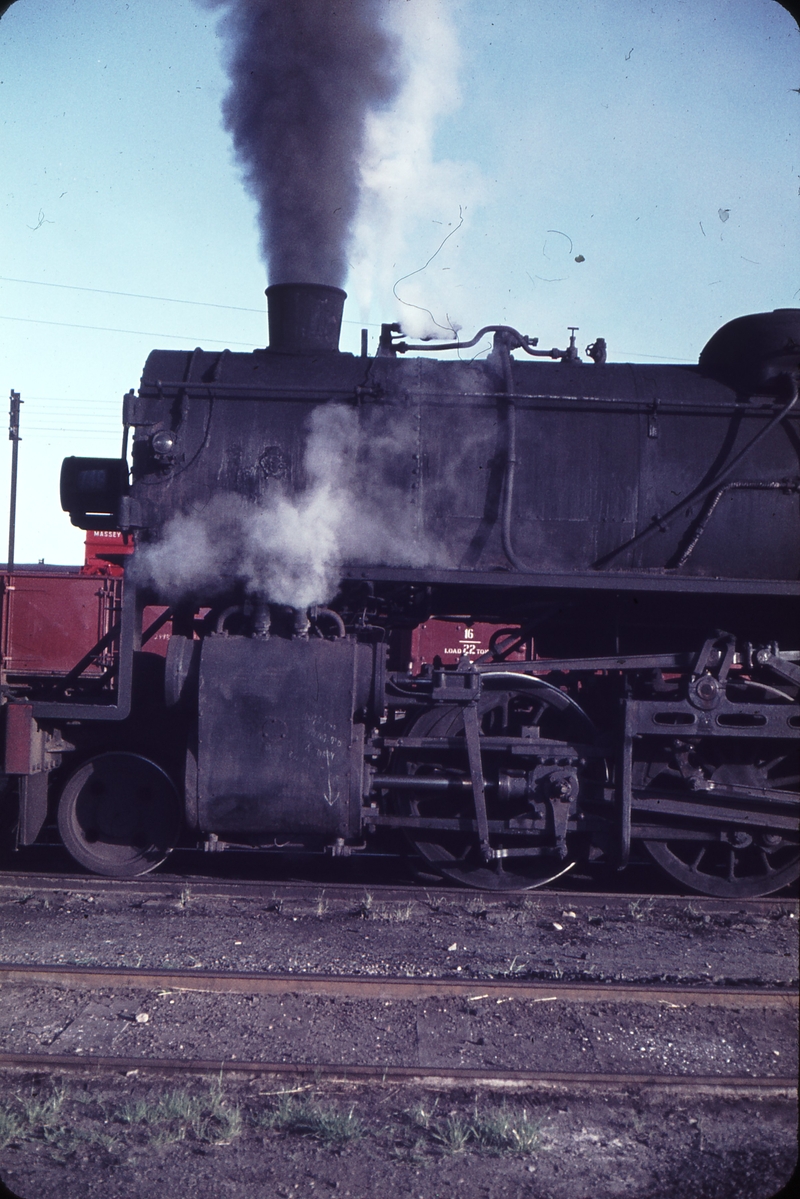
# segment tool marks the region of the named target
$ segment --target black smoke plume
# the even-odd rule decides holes
[[[387,0],[199,0],[208,7],[224,10],[219,29],[227,44],[227,67],[231,85],[222,110],[249,188],[259,204],[262,249],[271,282],[310,282],[341,286],[344,280],[350,228],[358,206],[361,156],[367,115],[392,100],[398,85],[396,45],[380,20]]]

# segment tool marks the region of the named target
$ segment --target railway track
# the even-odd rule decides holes
[[[248,995],[316,995],[334,998],[362,998],[372,1000],[413,1000],[431,998],[465,999],[490,999],[500,1003],[519,998],[541,1003],[562,1000],[583,1003],[612,1002],[663,1003],[681,1006],[744,1007],[786,1005],[798,1006],[798,993],[787,988],[759,987],[678,986],[570,983],[561,984],[527,979],[478,979],[282,974],[255,972],[92,967],[75,965],[41,966],[27,964],[0,963],[0,986],[10,983],[78,988],[122,987],[144,989],[168,989],[201,993]]]
[[[263,1076],[371,1083],[408,1083],[479,1087],[506,1091],[529,1089],[533,1086],[608,1089],[644,1088],[670,1091],[713,1092],[718,1098],[757,1092],[788,1098],[796,1095],[797,1085],[791,1078],[736,1076],[670,1076],[633,1072],[614,1073],[487,1069],[463,1067],[411,1067],[352,1064],[348,1065],[242,1061],[214,1059],[158,1059],[138,1057],[83,1057],[78,1055],[22,1054],[4,1054],[0,1055],[0,1069],[21,1068],[30,1071],[97,1073],[116,1072],[128,1075],[149,1072],[170,1076]]]
[[[449,902],[465,904],[477,899],[498,905],[525,899],[548,900],[574,909],[589,908],[614,900],[635,903],[654,902],[677,907],[689,903],[704,913],[729,913],[733,910],[757,913],[773,911],[777,905],[791,905],[800,912],[800,903],[794,894],[735,900],[696,895],[578,890],[535,890],[530,892],[502,893],[437,885],[431,888],[413,882],[403,886],[394,885],[297,880],[219,879],[201,875],[145,875],[128,881],[92,875],[57,873],[37,873],[2,871],[0,875],[0,894],[19,891],[31,894],[67,892],[71,894],[119,897],[123,895],[180,900],[188,895],[199,898],[234,900],[266,899],[315,903],[321,898],[331,903],[358,904],[367,895],[377,902]]]
[[[486,980],[296,975],[235,971],[118,969],[5,963],[0,966],[0,995],[35,1010],[49,991],[78,996],[74,1019],[66,1020],[66,1030],[83,1020],[82,1042],[70,1053],[7,1044],[0,1054],[0,1068],[57,1071],[189,1074],[261,1075],[466,1085],[503,1089],[568,1086],[708,1090],[723,1093],[761,1092],[791,1096],[795,1087],[792,1055],[777,1064],[797,1019],[798,993],[782,988],[557,984],[526,980]],[[658,1068],[632,1068],[629,1046],[600,1060],[595,1052],[581,1069],[552,1068],[564,1055],[564,1027],[574,1023],[576,1017],[621,1028],[666,1025],[663,1041],[673,1047],[673,1036],[694,1043],[699,1012],[712,1021],[722,1045],[765,1037],[783,1047],[751,1062],[747,1071],[731,1068],[731,1058],[717,1071],[701,1068],[708,1060],[707,1046],[679,1068],[662,1057]],[[194,1020],[223,1028],[235,1012],[242,1021],[242,999],[267,1005],[252,1012],[261,1054],[247,1054],[247,1038],[236,1041],[237,1053],[220,1044],[218,1052],[174,1053],[175,1036],[164,1032],[171,1005],[188,1004],[172,1030],[185,1039]],[[133,1026],[138,1034],[159,1024],[162,1037],[152,1038],[146,1052],[107,1052]],[[479,1029],[492,1031],[496,1044],[481,1061],[463,1061],[465,1044],[480,1045],[487,1038],[466,1035]],[[383,1030],[389,1019],[399,1019],[400,1051],[392,1053],[369,1033],[376,1027]],[[289,1052],[270,1055],[268,1043],[280,1016],[288,1022]],[[525,1054],[509,1052],[522,1031],[534,1030]],[[310,1045],[293,1052],[293,1042],[303,1045],[298,1023],[311,1027]],[[561,1043],[555,1055],[544,1047],[553,1030]],[[416,1062],[406,1033],[413,1027],[418,1041]],[[437,1022],[447,1045],[436,1053]],[[433,1013],[433,1036],[420,1036]],[[336,1040],[336,1026],[352,1030]],[[361,1031],[353,1032],[354,1016]]]
[[[797,993],[788,985],[758,985],[754,977],[777,982],[794,977],[791,969],[776,974],[767,958],[727,979],[715,971],[716,984],[674,983],[668,972],[687,960],[682,945],[710,944],[735,917],[742,932],[725,934],[755,947],[774,943],[773,925],[796,926],[797,902],[777,896],[736,902],[701,896],[611,894],[577,890],[501,896],[454,888],[153,875],[125,882],[93,876],[16,872],[0,875],[0,896],[7,904],[6,962],[0,963],[0,1068],[26,1071],[255,1076],[471,1086],[508,1090],[543,1087],[712,1091],[718,1095],[760,1092],[791,1099],[795,1089]],[[540,967],[558,953],[558,939],[580,934],[596,963],[612,965],[597,922],[607,918],[640,954],[641,939],[677,938],[669,967],[662,942],[659,969],[666,969],[669,981],[642,974],[645,981],[592,981],[577,977],[515,977],[513,960],[505,978],[476,959],[449,957],[448,941],[475,940],[466,920],[478,901],[491,913],[520,907],[521,924],[498,924],[487,945],[510,934],[515,949],[538,944]],[[149,938],[148,957],[105,961],[104,938],[138,949]],[[317,944],[322,933],[327,955],[286,969],[293,946]],[[190,950],[202,952],[204,968],[179,961],[157,965],[176,950],[170,929]],[[407,976],[388,945],[414,928]],[[213,970],[208,940],[216,928],[229,958]],[[49,942],[32,953],[27,929],[53,925]],[[340,955],[356,946],[356,972]],[[423,950],[422,932],[444,948]],[[51,961],[67,945],[73,962]],[[457,977],[457,960],[478,977]],[[256,937],[257,953],[241,958]]]

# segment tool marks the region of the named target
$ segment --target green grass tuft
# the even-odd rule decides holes
[[[460,1117],[451,1115],[444,1120],[438,1122],[431,1130],[433,1139],[447,1152],[452,1154],[464,1152],[473,1137],[473,1130],[471,1125]]]
[[[471,1119],[452,1112],[446,1117],[436,1117],[436,1101],[432,1104],[417,1103],[406,1113],[415,1129],[426,1132],[428,1146],[453,1155],[469,1151],[498,1155],[531,1153],[539,1146],[539,1124],[529,1118],[526,1109],[511,1108],[504,1102],[501,1107],[480,1111],[476,1103]]]
[[[528,1117],[527,1110],[516,1111],[507,1107],[505,1103],[500,1108],[487,1113],[479,1113],[476,1106],[472,1128],[475,1142],[483,1149],[493,1153],[530,1153],[539,1146],[539,1125]]]
[[[343,1144],[364,1135],[364,1125],[352,1106],[348,1109],[342,1109],[336,1104],[321,1104],[309,1097],[298,1100],[293,1095],[285,1094],[280,1096],[276,1107],[262,1114],[258,1123],[277,1132],[306,1136],[328,1144]]]
[[[438,1097],[430,1104],[421,1101],[416,1103],[409,1109],[407,1114],[415,1125],[426,1130],[430,1128],[439,1101]]]
[[[213,1144],[227,1144],[242,1133],[242,1117],[240,1108],[227,1102],[219,1086],[214,1084],[208,1092],[197,1095],[185,1090],[170,1091],[154,1102],[142,1099],[127,1103],[116,1111],[115,1116],[120,1122],[144,1129],[152,1129],[154,1143],[162,1145],[184,1140],[190,1135],[197,1140]]]
[[[64,1088],[59,1088],[44,1100],[40,1100],[34,1097],[20,1099],[26,1122],[31,1129],[40,1128],[48,1128],[54,1125],[63,1105],[66,1094]]]
[[[4,1105],[0,1107],[0,1149],[2,1149],[12,1142],[18,1139],[23,1130],[23,1124],[16,1112]]]

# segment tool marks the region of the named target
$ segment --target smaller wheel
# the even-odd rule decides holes
[[[796,843],[785,843],[781,837],[753,836],[743,831],[733,831],[728,842],[644,841],[643,845],[652,858],[671,876],[695,892],[724,898],[739,899],[766,896],[795,882],[800,875],[800,855]]]
[[[58,808],[58,827],[65,846],[75,860],[92,872],[112,877],[131,878],[151,871],[164,861],[177,842],[181,823],[179,800],[173,784],[164,771],[150,760],[132,752],[110,752],[86,761],[70,778],[63,789]]]
[[[794,883],[800,876],[800,850],[796,833],[780,834],[748,825],[745,817],[741,824],[716,832],[719,840],[682,838],[642,841],[646,851],[666,872],[683,885],[699,893],[733,899],[740,899],[766,896]],[[748,754],[753,751],[745,744],[735,749],[727,745],[723,751],[730,757],[718,765],[708,756],[705,760],[705,767],[715,785],[773,789],[785,793],[788,801],[796,795],[797,779],[796,756],[782,753],[768,762],[730,760],[732,753]]]

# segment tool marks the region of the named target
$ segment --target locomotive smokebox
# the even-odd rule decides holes
[[[303,354],[338,351],[343,309],[346,293],[340,288],[320,284],[298,283],[279,283],[266,288],[270,350],[284,353]]]

